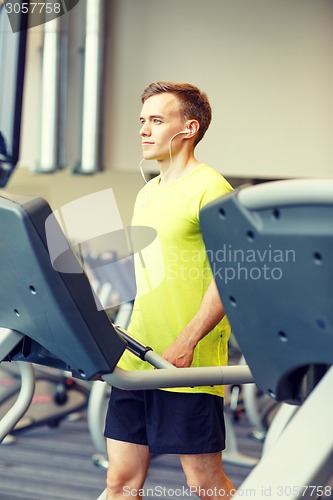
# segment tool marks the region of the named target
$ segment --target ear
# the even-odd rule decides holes
[[[188,134],[186,136],[187,138],[191,138],[195,136],[197,133],[200,127],[200,125],[198,121],[194,119],[192,119],[186,121],[186,125],[185,128],[189,130]]]

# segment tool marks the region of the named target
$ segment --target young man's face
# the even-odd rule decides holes
[[[162,161],[169,158],[169,153],[170,141],[175,134],[186,128],[180,112],[180,105],[176,96],[170,93],[163,93],[152,96],[145,101],[142,108],[140,119],[142,126],[140,130],[142,141],[143,158],[147,160],[153,160]],[[178,135],[172,142],[172,146],[173,150],[180,144],[182,135]]]

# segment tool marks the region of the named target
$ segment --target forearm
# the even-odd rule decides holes
[[[177,338],[163,353],[163,357],[171,363],[178,367],[187,367],[191,365],[193,358],[195,348],[200,340],[206,336],[221,320],[225,314],[224,309],[214,280],[206,291],[199,309],[192,319],[179,334]]]
[[[196,314],[179,335],[185,340],[186,339],[189,344],[195,348],[199,341],[203,338],[221,321],[225,314],[224,308],[220,298],[218,290],[215,281],[212,281],[205,294],[199,309]]]

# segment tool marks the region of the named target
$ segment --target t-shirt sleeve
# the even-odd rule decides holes
[[[206,187],[201,197],[199,209],[200,210],[205,206],[210,203],[223,196],[233,191],[233,189],[229,182],[221,175],[217,173],[211,180]]]

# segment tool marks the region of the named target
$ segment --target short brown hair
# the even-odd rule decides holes
[[[212,117],[212,110],[206,93],[201,92],[198,87],[188,83],[178,82],[159,81],[150,84],[143,92],[141,98],[142,104],[150,97],[163,93],[173,93],[179,100],[184,121],[188,119],[194,119],[198,121],[200,126],[196,139],[195,145],[203,138],[210,124]]]

